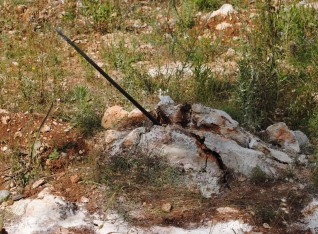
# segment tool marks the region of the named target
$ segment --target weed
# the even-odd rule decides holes
[[[276,210],[275,208],[267,204],[264,206],[258,205],[254,207],[255,217],[259,223],[263,224],[264,223],[270,224],[275,220],[277,215]]]
[[[120,187],[144,185],[164,187],[164,186],[169,185],[177,184],[179,180],[178,177],[178,170],[168,165],[168,163],[162,158],[151,156],[147,156],[140,152],[129,152],[128,155],[124,155],[111,157],[109,163],[100,167],[98,164],[98,180],[105,183],[115,185]]]
[[[269,179],[268,175],[258,166],[256,166],[252,171],[250,177],[250,181],[256,185],[265,185],[263,184],[269,180]]]
[[[199,10],[215,10],[219,8],[221,6],[222,2],[223,1],[217,0],[194,0],[194,2]]]
[[[76,2],[71,0],[72,1],[68,1],[66,6],[65,13],[63,16],[63,19],[66,21],[70,21],[70,22],[74,21],[77,15],[76,12]]]
[[[94,29],[106,33],[104,32],[109,32],[113,31],[113,29],[120,26],[122,22],[121,19],[121,12],[122,10],[121,1],[117,0],[107,1],[99,2],[101,1],[91,0],[83,0],[83,5],[82,14],[89,19],[89,21]]]
[[[100,118],[97,113],[93,106],[92,102],[91,102],[89,93],[86,87],[82,86],[76,86],[73,91],[72,95],[76,103],[77,110],[72,119],[72,121],[79,129],[84,135],[91,135],[97,130],[100,128]]]
[[[317,107],[314,111],[314,112],[309,121],[309,126],[310,132],[313,137],[317,137],[318,139],[318,109]]]
[[[55,160],[59,158],[59,154],[56,148],[53,150],[54,151],[49,154],[49,159],[51,160]]]
[[[316,71],[317,66],[312,62],[318,43],[316,39],[312,38],[312,34],[317,31],[311,25],[317,25],[316,15],[312,13],[312,9],[301,7],[295,5],[289,6],[284,4],[274,7],[270,0],[258,5],[259,19],[255,23],[254,29],[249,36],[249,43],[244,53],[245,55],[240,63],[239,92],[238,90],[239,101],[243,111],[246,125],[254,129],[261,129],[266,127],[273,122],[283,121],[292,126],[297,126],[302,128],[306,125],[315,105],[312,94],[317,87],[315,80],[315,72],[307,72],[310,67],[312,71]]]

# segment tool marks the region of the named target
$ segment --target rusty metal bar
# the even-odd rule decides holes
[[[70,45],[88,62],[103,76],[120,92],[135,106],[149,119],[151,120],[154,125],[161,125],[159,121],[157,120],[146,110],[132,97],[118,84],[100,67],[87,55],[78,47],[77,47],[73,41],[72,41],[58,29],[55,29],[56,32]]]

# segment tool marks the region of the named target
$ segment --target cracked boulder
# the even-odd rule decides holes
[[[132,149],[137,150],[145,155],[150,156],[161,157],[167,160],[169,164],[181,170],[184,174],[184,181],[188,187],[199,189],[204,197],[209,197],[220,192],[222,188],[229,185],[226,179],[229,173],[234,173],[243,175],[247,177],[252,175],[253,169],[257,167],[271,177],[276,177],[290,165],[295,161],[294,153],[299,151],[299,146],[292,131],[291,132],[283,122],[273,127],[269,127],[267,130],[270,135],[271,142],[275,141],[280,147],[275,147],[271,144],[264,142],[257,137],[241,128],[238,122],[234,120],[224,111],[210,108],[199,104],[180,104],[176,105],[170,101],[159,104],[156,111],[156,117],[163,126],[142,127],[138,127],[132,130],[118,131],[110,130],[106,131],[100,139],[101,142],[110,157],[115,157],[119,155],[126,155],[128,158]]]

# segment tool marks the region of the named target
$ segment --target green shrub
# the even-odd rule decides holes
[[[219,8],[222,4],[223,1],[217,0],[194,0],[195,5],[197,6],[199,10],[203,11],[204,10],[215,10]]]
[[[317,105],[314,100],[313,94],[317,88],[317,55],[318,41],[315,37],[318,31],[318,20],[317,16],[312,9],[285,3],[277,7],[273,6],[272,1],[269,0],[263,3],[259,3],[257,8],[259,16],[255,22],[255,26],[248,36],[248,40],[244,52],[244,57],[240,62],[240,69],[238,97],[239,103],[244,114],[245,124],[252,129],[262,129],[274,122],[283,121],[292,127],[296,127],[306,130],[309,119]]]
[[[309,129],[310,129],[309,131],[313,137],[314,137],[318,138],[318,108],[316,108],[314,112],[309,121]]]
[[[84,135],[91,135],[97,130],[100,128],[100,118],[96,112],[92,103],[90,100],[90,96],[88,91],[86,87],[82,86],[76,86],[71,94],[76,102],[76,108],[77,110],[72,119],[72,121],[79,129]]]
[[[269,180],[269,178],[267,174],[258,166],[256,166],[252,171],[250,177],[250,181],[255,184],[258,185],[262,185]]]
[[[56,148],[49,154],[49,159],[51,160],[55,160],[59,158],[59,154]]]
[[[88,0],[84,0],[82,1],[83,5],[83,9],[82,11],[83,15],[89,18],[89,20],[92,20],[92,27],[97,30],[103,32],[111,32],[116,26],[118,22],[116,19],[118,14],[120,14],[120,10],[119,1],[108,1]]]

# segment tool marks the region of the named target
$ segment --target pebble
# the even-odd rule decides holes
[[[23,137],[22,136],[22,132],[20,131],[18,131],[14,133],[14,139],[19,138]]]
[[[64,132],[69,132],[70,130],[71,129],[68,128],[64,129]]]
[[[6,146],[2,147],[1,146],[1,151],[5,152],[6,150],[7,152],[8,147]]]
[[[73,174],[70,178],[71,182],[74,184],[80,181],[80,176],[76,174],[74,176]]]
[[[269,224],[265,223],[263,223],[263,227],[267,229],[270,229],[271,228]]]
[[[50,126],[46,125],[44,125],[41,131],[42,133],[45,132],[50,132],[51,130]]]
[[[14,201],[17,201],[22,199],[25,197],[23,195],[19,194],[18,194],[12,197],[13,202]]]
[[[163,211],[168,213],[171,212],[172,206],[170,203],[164,203],[161,208],[162,210]]]
[[[80,199],[80,202],[83,203],[88,203],[89,202],[89,198],[88,198],[84,196],[83,195]]]
[[[229,207],[220,207],[216,209],[218,213],[223,214],[232,213],[236,213],[240,212],[236,209]]]
[[[11,120],[10,116],[2,116],[1,119],[2,124],[7,125],[10,120]]]
[[[0,202],[2,202],[8,198],[10,194],[10,191],[6,190],[0,190]]]
[[[34,189],[44,184],[45,184],[45,180],[44,179],[40,179],[38,180],[32,184],[32,189]]]
[[[16,186],[14,182],[12,181],[9,186],[11,188],[15,187]]]

